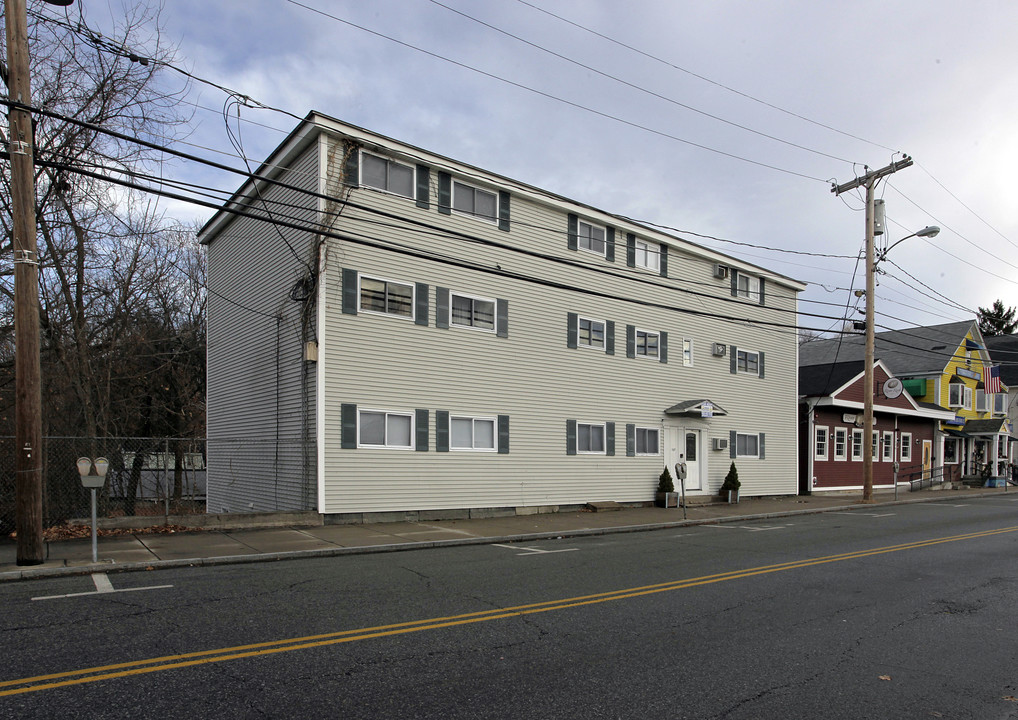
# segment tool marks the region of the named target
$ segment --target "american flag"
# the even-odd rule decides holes
[[[984,391],[986,394],[997,393],[1001,393],[1002,389],[999,366],[989,366],[984,368],[984,383],[985,387]]]

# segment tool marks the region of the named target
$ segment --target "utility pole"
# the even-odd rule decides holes
[[[38,256],[37,250],[32,118],[27,111],[12,106],[9,110],[9,130],[8,139],[11,167],[13,238],[15,289],[15,394],[16,446],[15,451],[16,497],[17,565],[36,565],[45,561],[42,531],[42,480],[41,379],[39,341]],[[5,0],[5,16],[9,82],[8,96],[12,102],[31,106],[30,72],[27,32],[26,0]]]
[[[873,502],[873,453],[874,355],[875,339],[874,316],[875,272],[874,231],[874,188],[879,179],[912,165],[913,161],[910,156],[904,154],[903,159],[878,170],[871,171],[845,184],[832,186],[832,192],[838,195],[846,191],[862,186],[866,188],[866,234],[865,238],[866,288],[866,313],[864,375],[863,489],[863,503]]]

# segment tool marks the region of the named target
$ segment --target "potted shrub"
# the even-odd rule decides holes
[[[734,462],[732,462],[728,473],[725,478],[724,482],[720,489],[720,494],[722,498],[727,498],[729,503],[735,502],[739,503],[739,490],[741,483],[738,477],[738,473]]]
[[[667,467],[665,467],[659,477],[659,482],[655,497],[655,505],[659,507],[667,507],[668,493],[675,493],[672,477]]]

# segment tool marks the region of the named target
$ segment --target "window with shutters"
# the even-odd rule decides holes
[[[451,293],[450,302],[450,323],[455,326],[474,328],[493,331],[495,327],[495,317],[496,301],[492,299],[486,299]]]
[[[635,451],[637,456],[653,456],[660,455],[660,430],[657,428],[636,427],[635,430]]]
[[[601,424],[576,423],[576,449],[577,453],[595,454],[605,454],[605,425]]]
[[[737,350],[736,367],[738,372],[759,375],[759,353],[741,350]]]
[[[359,283],[360,311],[371,312],[413,318],[414,312],[414,296],[415,288],[413,284],[363,276],[359,276]]]
[[[605,228],[597,226],[581,221],[577,223],[577,240],[578,248],[599,254],[603,256],[606,252],[605,232]]]
[[[637,329],[635,332],[635,351],[637,356],[641,356],[659,358],[660,337],[660,333],[645,331]]]
[[[472,216],[493,223],[498,222],[498,197],[496,193],[457,181],[452,182],[452,209],[458,213]]]
[[[414,414],[408,413],[358,409],[358,447],[369,448],[413,449],[414,425]]]
[[[735,437],[736,441],[735,446],[735,453],[737,458],[746,457],[759,457],[759,446],[760,436],[756,434],[745,434],[737,433]]]
[[[756,301],[760,301],[760,278],[738,272],[736,278],[736,296]]]
[[[408,198],[414,198],[415,171],[413,167],[382,157],[362,151],[360,167],[361,176],[360,181],[362,185],[378,189]]]
[[[451,416],[450,421],[450,449],[455,450],[466,450],[494,452],[496,448],[496,417],[473,417]]]
[[[581,317],[577,322],[577,344],[582,347],[588,347],[600,349],[604,349],[605,339],[605,322]]]
[[[659,272],[660,270],[661,247],[659,244],[645,241],[637,238],[634,245],[635,251],[635,266]]]

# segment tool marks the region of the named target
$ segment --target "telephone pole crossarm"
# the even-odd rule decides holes
[[[869,186],[877,180],[912,165],[913,161],[910,156],[904,155],[902,160],[896,161],[881,169],[869,172],[846,183],[840,185],[832,184],[831,191],[837,195],[860,186]]]

